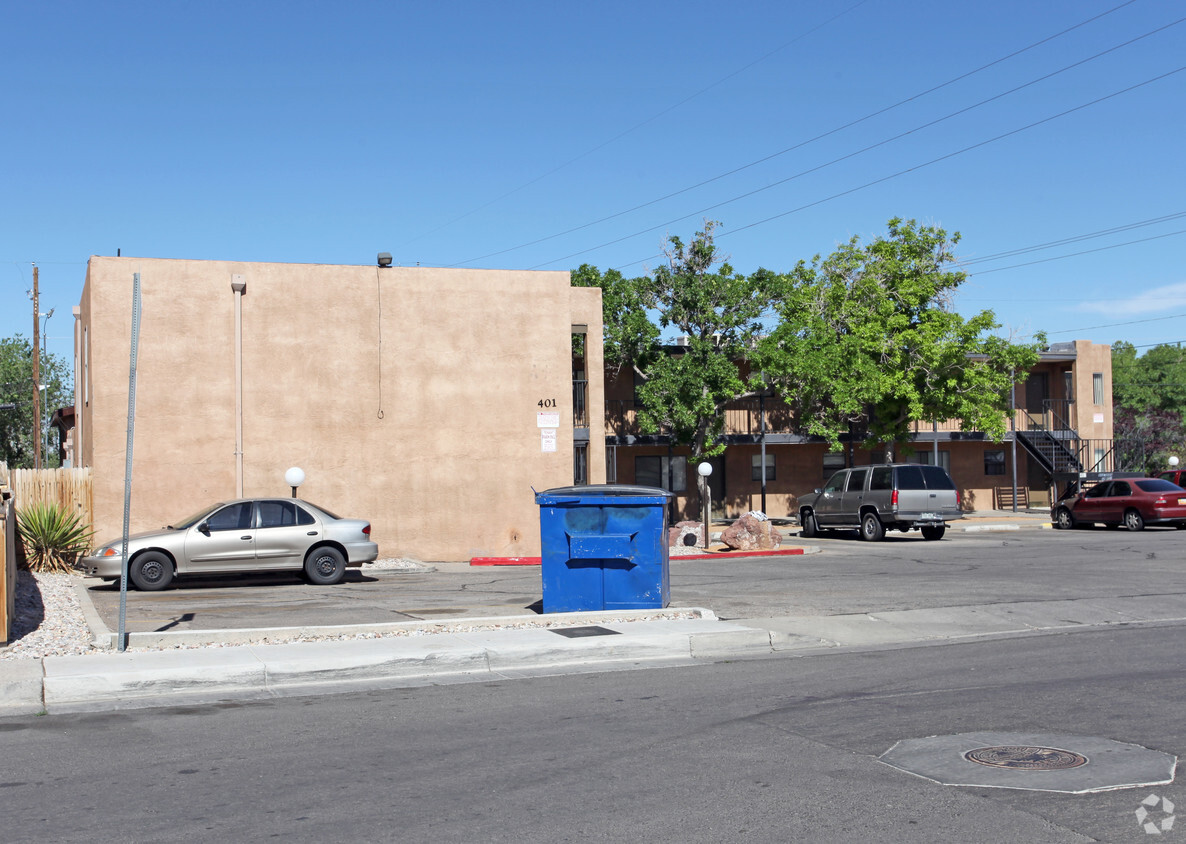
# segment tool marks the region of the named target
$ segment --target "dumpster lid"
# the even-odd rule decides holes
[[[601,495],[610,496],[656,496],[673,497],[673,493],[662,488],[638,485],[618,484],[595,484],[591,485],[581,485],[553,488],[536,494],[539,495],[562,496],[576,496],[585,497]]]

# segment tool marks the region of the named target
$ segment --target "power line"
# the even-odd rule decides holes
[[[1186,66],[1181,66],[1173,70],[1042,119],[952,152],[810,203],[797,207],[722,233],[720,238],[751,228],[812,208],[838,198],[849,195],[955,157],[1117,97],[1184,71]],[[628,239],[714,209],[728,203],[720,203],[701,211],[671,220],[665,224],[610,241],[530,268],[535,269],[572,258]],[[614,267],[619,270],[661,256],[653,255]]]
[[[1177,314],[1168,316],[1108,324],[1046,332],[1047,335],[1053,334],[1068,333],[1131,325],[1165,320],[1186,318],[1186,314]]]
[[[1186,210],[1155,218],[1121,225],[1085,234],[1078,235],[1044,243],[960,261],[961,266],[966,266],[1010,257],[1091,239],[1186,217]]]
[[[583,159],[688,103],[712,89],[737,76],[865,4],[869,0],[860,0],[855,4],[760,57],[672,105],[569,160],[501,195],[429,231],[412,238],[407,242],[411,243],[442,230],[514,194]],[[469,263],[483,258],[476,258],[462,263]],[[460,266],[458,263],[448,266]]]
[[[457,267],[498,256],[542,243],[598,225],[659,203],[744,171],[886,113],[947,87],[1058,38],[1101,18],[1113,13],[1135,1],[1129,0],[1124,3],[1045,38],[1039,40],[968,72],[832,129],[756,160],[665,195],[575,227],[524,243],[455,263],[447,266]],[[908,132],[891,138],[857,152],[767,186],[771,187],[812,172],[904,136]],[[1016,88],[987,100],[910,131],[917,131],[1020,89]],[[1141,36],[1146,37],[1181,22],[1180,20]],[[1087,62],[1105,54],[1101,53],[1075,64]],[[1104,53],[1123,47],[1132,41],[1114,47]],[[1030,84],[1035,84],[1049,76],[1033,80]],[[1064,71],[1077,65],[1068,65]],[[647,229],[639,235],[655,229]],[[752,194],[745,194],[739,199]]]
[[[1147,242],[1177,235],[1186,234],[1186,229],[1176,231],[1088,250],[1083,250],[1078,252],[1001,267],[977,271],[973,274],[978,276],[991,273],[1039,264],[1089,254],[1100,252],[1131,245]]]

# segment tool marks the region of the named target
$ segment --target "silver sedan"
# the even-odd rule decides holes
[[[176,575],[292,570],[301,571],[310,583],[327,585],[340,582],[347,567],[357,567],[378,557],[378,547],[370,538],[370,524],[364,520],[343,518],[300,499],[264,498],[222,502],[209,507],[173,526],[128,537],[128,577],[139,590],[154,591],[166,588]],[[121,577],[122,539],[98,547],[94,554],[78,560],[73,567],[86,575],[111,580]]]

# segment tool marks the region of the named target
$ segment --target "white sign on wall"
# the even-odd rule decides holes
[[[540,430],[541,438],[541,452],[548,453],[552,453],[557,452],[557,430],[554,428],[545,428]]]
[[[537,427],[542,429],[551,428],[560,428],[560,416],[559,412],[539,412],[537,415]]]
[[[1093,414],[1093,423],[1104,423],[1104,414],[1100,413]]]

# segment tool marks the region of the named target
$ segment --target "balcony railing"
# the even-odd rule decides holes
[[[588,411],[587,392],[588,380],[576,380],[572,381],[573,389],[573,428],[586,428],[590,427]]]

